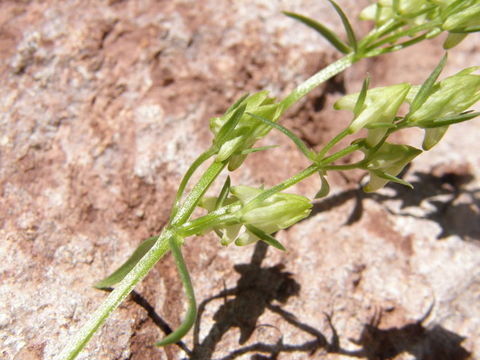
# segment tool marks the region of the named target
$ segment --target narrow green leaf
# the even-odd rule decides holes
[[[233,131],[240,120],[244,113],[246,108],[246,104],[244,104],[235,109],[233,113],[221,128],[217,134],[215,142],[220,146],[224,144],[224,143],[227,139],[229,134]]]
[[[271,146],[267,146],[252,148],[246,149],[241,151],[241,152],[239,153],[243,155],[266,150],[267,150],[278,147],[280,145],[269,145]]]
[[[330,188],[329,184],[325,177],[323,172],[321,170],[319,173],[321,180],[321,187],[314,197],[316,199],[322,198],[328,195]]]
[[[356,37],[354,31],[348,18],[341,8],[336,3],[336,2],[332,0],[328,0],[332,5],[340,17],[344,26],[349,42],[349,44],[353,49],[355,53],[358,51],[358,45]]]
[[[228,175],[215,204],[215,210],[223,206],[223,205],[225,201],[228,196],[230,189],[230,182],[231,184],[230,178]]]
[[[281,125],[273,122],[261,116],[256,115],[251,113],[246,114],[280,131],[290,138],[304,155],[311,161],[315,161],[315,155],[300,138],[288,129]]]
[[[108,288],[120,282],[134,267],[140,260],[151,248],[155,243],[159,236],[155,236],[147,239],[139,245],[132,255],[130,256],[128,260],[109,276],[98,282],[94,286],[95,288],[102,289]]]
[[[406,119],[408,119],[410,114],[412,114],[418,110],[425,102],[431,94],[431,93],[436,81],[438,78],[446,63],[447,57],[447,53],[445,53],[438,65],[436,67],[427,79],[422,85],[416,95],[411,104],[409,114],[407,114]]]
[[[249,94],[250,93],[247,93],[242,96],[231,106],[227,109],[226,113],[228,113],[234,110],[247,98],[248,98]]]
[[[468,111],[470,112],[465,112],[461,114],[452,115],[444,117],[434,120],[427,120],[416,123],[414,125],[424,128],[434,128],[441,127],[470,120],[480,115],[480,112]]]
[[[351,48],[346,44],[331,30],[325,26],[318,22],[312,19],[296,13],[284,11],[283,13],[287,16],[299,21],[313,29],[319,33],[336,48],[336,49],[344,54],[351,52]]]
[[[179,327],[173,332],[160,341],[155,344],[157,346],[164,346],[175,343],[181,340],[192,327],[196,319],[197,310],[195,297],[193,288],[187,267],[186,266],[179,246],[177,242],[183,240],[176,237],[170,237],[169,242],[170,248],[174,257],[181,280],[184,288],[188,303],[188,309],[185,318]]]
[[[413,185],[410,183],[397,177],[379,170],[376,170],[372,171],[375,175],[381,178],[388,180],[392,182],[398,183],[406,186],[412,189],[413,189]]]
[[[467,27],[463,29],[461,29],[449,31],[451,33],[457,34],[466,33],[466,34],[470,33],[479,32],[480,30],[480,26],[470,26],[472,27]]]
[[[356,118],[360,114],[363,109],[365,100],[370,81],[370,77],[368,75],[364,80],[362,86],[362,88],[359,95],[356,103],[353,110],[354,115]]]
[[[285,247],[277,240],[272,236],[266,233],[260,229],[252,225],[247,224],[245,225],[247,229],[261,240],[268,244],[269,245],[283,251],[286,251]]]

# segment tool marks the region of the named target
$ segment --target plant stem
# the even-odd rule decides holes
[[[220,162],[214,161],[209,167],[198,182],[194,187],[185,200],[182,205],[178,210],[171,222],[172,226],[177,226],[181,225],[187,221],[191,215],[201,198],[212,183],[218,176],[225,167],[227,163],[227,161]]]
[[[85,324],[81,327],[63,350],[54,360],[70,360],[74,359],[87,343],[93,335],[112,313],[129,294],[140,280],[149,272],[158,261],[169,249],[168,238],[172,236],[171,231],[165,230],[154,245],[136,265],[125,277],[108,296]]]
[[[294,175],[288,179],[277,185],[265,191],[264,191],[244,205],[241,212],[246,212],[258,206],[258,204],[265,200],[276,193],[286,189],[305,179],[319,171],[329,164],[361,148],[361,144],[352,144],[344,149],[322,160],[321,162],[311,165],[302,171]]]
[[[282,112],[284,112],[297,102],[316,87],[322,83],[326,81],[343,71],[360,59],[354,54],[350,54],[343,57],[331,64],[324,68],[308,79],[296,87],[286,98],[281,101],[281,105],[283,106]]]
[[[330,149],[345,137],[350,134],[349,129],[347,128],[337,135],[325,145],[321,151],[320,151],[316,157],[318,159],[323,159],[323,157],[327,154]]]
[[[191,165],[183,177],[181,182],[177,191],[175,202],[172,211],[171,215],[171,219],[173,219],[177,212],[180,205],[181,198],[184,192],[186,186],[191,177],[201,164],[202,164],[212,156],[215,154],[215,150],[211,148],[206,151],[197,157],[197,158]]]

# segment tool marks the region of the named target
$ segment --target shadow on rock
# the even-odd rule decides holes
[[[203,301],[199,307],[199,315],[194,334],[194,347],[189,357],[190,360],[211,359],[218,344],[224,335],[236,327],[240,330],[239,345],[242,345],[250,339],[255,330],[261,326],[270,326],[257,324],[260,317],[267,310],[277,314],[293,326],[309,335],[313,336],[313,340],[297,345],[284,344],[281,336],[275,344],[257,343],[239,348],[233,351],[221,360],[234,359],[247,353],[254,353],[251,358],[255,360],[268,359],[276,359],[279,354],[285,352],[298,352],[313,353],[317,350],[328,345],[328,341],[320,332],[306,324],[299,322],[294,315],[284,310],[273,302],[285,304],[291,296],[299,295],[300,286],[292,277],[291,273],[282,271],[283,266],[264,267],[260,266],[267,252],[267,246],[260,241],[256,246],[250,263],[235,265],[235,270],[241,275],[235,288],[225,290]],[[208,303],[216,299],[224,299],[224,304],[220,306],[213,317],[214,323],[206,336],[200,342],[199,335],[202,315]]]
[[[400,211],[394,211],[389,208],[386,209],[395,216],[407,216],[434,221],[441,227],[441,231],[436,238],[441,239],[452,235],[456,235],[465,240],[475,240],[480,241],[480,223],[478,219],[480,215],[480,188],[466,189],[465,185],[473,181],[473,176],[467,171],[454,169],[449,171],[427,173],[419,172],[413,172],[414,181],[410,181],[415,190],[396,183],[390,183],[386,188],[393,190],[393,195],[387,195],[376,193],[367,194],[360,189],[351,189],[329,197],[315,205],[312,214],[327,211],[341,205],[351,199],[355,199],[355,205],[344,225],[350,225],[360,220],[364,209],[363,201],[368,198],[381,203],[392,201],[400,201]]]
[[[471,354],[464,348],[461,345],[465,338],[438,325],[428,328],[423,325],[423,324],[430,314],[433,304],[427,314],[417,321],[407,324],[401,327],[394,327],[386,329],[380,329],[379,326],[381,318],[381,313],[373,317],[371,322],[365,325],[359,338],[351,341],[362,348],[357,351],[350,351],[342,350],[337,340],[338,347],[335,352],[352,357],[365,358],[369,360],[382,360],[393,359],[398,355],[407,353],[411,355],[417,360],[464,360],[471,359]]]
[[[382,315],[381,311],[375,314],[370,322],[364,326],[358,339],[349,339],[350,342],[357,345],[359,349],[353,351],[342,348],[339,335],[334,326],[331,316],[325,315],[332,335],[329,341],[318,329],[299,321],[295,315],[283,309],[281,305],[287,303],[289,298],[299,294],[300,286],[292,277],[291,273],[283,271],[282,265],[262,268],[261,264],[267,253],[267,245],[258,241],[250,263],[234,266],[240,277],[235,288],[224,290],[200,303],[194,331],[194,344],[191,350],[182,342],[176,343],[187,355],[186,360],[212,360],[222,338],[236,328],[240,329],[239,346],[232,350],[226,355],[214,359],[223,360],[232,360],[246,354],[251,354],[250,360],[276,360],[281,354],[304,353],[307,358],[317,358],[319,349],[324,353],[338,354],[354,358],[373,360],[385,360],[392,359],[401,354],[410,354],[417,360],[464,360],[471,359],[471,354],[461,345],[465,338],[438,325],[424,326],[425,322],[432,312],[433,306],[419,320],[397,327],[382,329],[380,325]],[[299,344],[285,344],[282,335],[278,334],[276,342],[258,342],[243,346],[260,327],[275,327],[271,325],[258,323],[260,316],[268,310],[292,326],[297,333],[302,332],[309,340]],[[171,332],[171,328],[155,311],[153,307],[139,293],[133,292],[132,299],[147,311],[149,316],[160,329],[167,334]],[[203,315],[208,304],[216,299],[223,299],[224,303],[217,309],[213,317],[214,322],[206,335],[200,340],[200,329]]]

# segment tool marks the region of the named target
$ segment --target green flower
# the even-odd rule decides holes
[[[360,15],[360,19],[365,20],[375,21],[376,25],[379,26],[392,19],[401,18],[404,20],[411,21],[418,24],[427,21],[425,14],[420,13],[432,5],[428,0],[400,0],[396,1],[390,0],[381,0],[376,3],[370,5],[363,9]]]
[[[455,10],[446,19],[443,23],[442,28],[447,31],[452,32],[467,32],[471,29],[480,26],[480,2],[477,0],[464,0],[460,6],[455,7]]]
[[[381,87],[368,90],[365,99],[362,109],[360,111],[349,126],[349,133],[355,133],[364,128],[369,128],[367,139],[366,141],[369,146],[373,147],[381,140],[387,131],[387,129],[393,122],[399,108],[404,101],[410,89],[410,85],[406,83],[385,87]],[[359,93],[345,96],[336,102],[334,106],[338,109],[354,111],[355,107],[359,98]]]
[[[230,189],[232,196],[227,199],[227,204],[231,204],[237,202],[241,202],[242,208],[234,213],[238,223],[217,227],[216,230],[222,234],[221,243],[227,245],[235,241],[235,244],[241,246],[250,244],[259,240],[259,238],[246,228],[251,225],[267,234],[271,234],[279,230],[284,229],[294,224],[309,215],[312,204],[308,198],[298,195],[286,193],[277,193],[260,202],[257,206],[245,210],[244,205],[264,191],[264,190],[246,186],[237,186]],[[205,198],[200,205],[210,211],[212,211],[216,202],[216,198]]]
[[[403,168],[408,164],[423,151],[407,145],[390,144],[386,142],[377,150],[370,154],[371,150],[364,150],[368,164],[366,167],[370,175],[369,183],[364,187],[364,191],[369,192],[375,191],[383,187],[390,181],[394,181],[406,185],[411,186],[411,185],[395,177],[403,170]]]
[[[474,104],[480,100],[480,75],[471,74],[480,67],[473,67],[464,70],[439,82],[433,86],[432,90],[425,102],[415,111],[408,115],[408,121],[411,125],[425,128],[426,132],[423,144],[423,149],[428,150],[438,143],[448,128],[448,126],[437,127],[436,123],[444,118],[452,115],[459,114],[467,110]],[[411,103],[419,89],[418,85],[417,87],[413,87],[407,98],[406,101]]]
[[[256,141],[262,138],[269,132],[270,128],[262,122],[253,118],[248,112],[262,117],[274,122],[277,121],[282,112],[279,103],[274,103],[274,98],[268,96],[268,91],[262,91],[252,95],[243,97],[220,117],[215,117],[210,120],[210,128],[215,136],[213,143],[218,149],[216,161],[222,161],[229,160],[229,170],[232,171],[239,167],[245,159],[247,155],[241,152],[252,147]]]

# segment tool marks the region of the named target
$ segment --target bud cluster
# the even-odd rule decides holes
[[[363,128],[368,131],[367,138],[360,142],[365,146],[361,150],[365,153],[364,167],[370,174],[370,183],[365,187],[365,191],[374,191],[382,187],[390,180],[405,183],[395,177],[407,164],[423,151],[409,146],[392,144],[385,142],[388,136],[395,131],[408,127],[418,127],[426,130],[422,146],[423,150],[429,150],[438,143],[451,124],[467,120],[479,114],[466,112],[471,106],[480,100],[480,75],[473,74],[479,67],[473,67],[464,70],[439,82],[430,81],[433,75],[421,86],[413,86],[405,83],[396,85],[365,90],[360,93],[347,95],[336,102],[335,109],[354,111],[354,117],[348,129],[348,133],[356,133]],[[403,117],[398,114],[400,106],[404,103],[410,104],[410,111]],[[439,74],[444,61],[437,67]]]
[[[216,226],[214,228],[221,236],[221,244],[227,245],[233,242],[239,246],[248,245],[261,239],[249,229],[253,227],[268,235],[292,225],[303,219],[309,215],[312,205],[309,199],[303,196],[287,193],[276,193],[264,200],[255,203],[255,198],[261,194],[264,190],[246,186],[236,186],[230,188],[231,196],[226,199],[225,204],[231,204],[238,203],[242,206],[232,214],[235,220],[229,220],[229,224]],[[215,197],[204,197],[199,205],[209,211],[215,210],[215,205],[218,199]],[[245,206],[252,201],[255,206]]]
[[[431,24],[429,32],[432,36],[437,34],[441,31],[447,31],[449,34],[444,44],[444,48],[448,49],[455,46],[466,37],[469,33],[478,31],[480,26],[480,0],[379,0],[379,1],[366,7],[360,14],[360,19],[374,21],[378,27],[392,20],[401,21],[412,26]]]
[[[210,120],[210,128],[215,136],[213,144],[217,149],[216,161],[224,161],[228,160],[228,167],[230,171],[237,169],[243,162],[247,155],[242,152],[252,147],[254,143],[266,135],[271,128],[255,118],[251,114],[265,118],[273,122],[277,121],[281,113],[281,107],[279,103],[274,103],[275,99],[268,96],[268,91],[262,91],[251,95],[242,97],[223,115],[219,117],[215,117]]]

